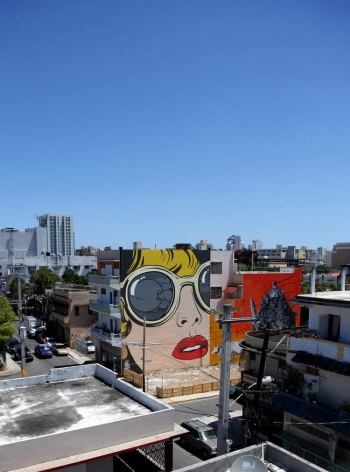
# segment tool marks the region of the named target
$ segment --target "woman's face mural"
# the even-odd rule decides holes
[[[162,366],[174,366],[174,360],[183,361],[189,361],[202,358],[207,355],[208,350],[210,299],[210,269],[209,252],[205,251],[177,250],[140,250],[132,252],[133,256],[125,277],[122,274],[122,295],[124,307],[124,321],[130,321],[129,335],[125,339],[126,344],[130,338],[133,342],[142,341],[143,325],[147,327],[147,339],[158,343],[162,348],[154,348],[162,358]],[[127,344],[135,362],[137,358],[142,359],[142,348]],[[197,257],[200,252],[201,260]]]

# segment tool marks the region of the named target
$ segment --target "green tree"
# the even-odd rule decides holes
[[[46,267],[41,267],[35,272],[30,275],[30,282],[33,287],[33,292],[37,295],[45,295],[45,291],[54,287],[55,283],[61,280],[61,277],[48,268]]]
[[[80,285],[88,285],[88,278],[87,276],[83,276],[76,274],[73,270],[68,268],[69,269],[66,269],[62,277],[63,281],[66,283],[68,283]]]
[[[63,281],[66,283],[76,283],[76,278],[77,276],[73,269],[67,268],[64,273],[62,277]]]
[[[16,320],[16,316],[11,307],[8,301],[5,297],[0,296],[0,351],[4,352],[6,349],[7,343],[10,338],[14,336],[15,329],[12,323]]]
[[[315,291],[317,292],[332,291],[336,291],[337,289],[337,285],[331,282],[316,282],[315,285]],[[309,281],[304,281],[302,284],[302,293],[305,294],[310,294],[311,287]]]
[[[309,294],[310,292],[310,282],[308,281],[303,281],[302,284],[302,294]]]
[[[25,284],[25,280],[21,278],[16,277],[11,280],[9,287],[10,297],[13,299],[18,299],[18,280],[20,280],[21,290],[21,296],[28,295],[30,291],[28,285]]]
[[[249,266],[246,264],[242,263],[238,263],[237,267],[238,271],[246,271],[250,270]]]

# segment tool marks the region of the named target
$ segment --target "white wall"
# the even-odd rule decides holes
[[[309,328],[311,329],[320,330],[320,316],[323,315],[330,315],[328,314],[338,315],[341,317],[340,328],[340,333],[339,342],[346,343],[350,344],[350,309],[335,307],[319,306],[315,306],[309,308]]]

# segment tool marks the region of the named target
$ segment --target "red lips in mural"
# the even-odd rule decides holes
[[[173,351],[172,356],[178,359],[183,360],[191,360],[199,358],[205,356],[208,351],[208,342],[203,336],[197,335],[198,336],[184,338],[178,343]]]

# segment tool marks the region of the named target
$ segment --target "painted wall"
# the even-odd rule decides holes
[[[300,305],[292,305],[289,301],[293,295],[301,294],[302,274],[302,269],[293,269],[286,272],[251,272],[233,273],[230,287],[224,288],[224,303],[232,305],[235,318],[252,317],[252,322],[233,323],[231,330],[231,352],[232,356],[241,352],[239,342],[243,340],[246,332],[256,329],[273,328],[286,328],[300,325]],[[210,364],[220,363],[220,343],[222,332],[217,324],[211,319],[211,351]]]
[[[209,338],[210,316],[210,250],[171,249],[161,250],[139,249],[137,250],[122,250],[120,256],[120,272],[123,350],[122,355],[124,366],[136,372],[143,372],[173,368],[208,365],[210,344]]]
[[[138,373],[197,366],[213,365],[220,362],[222,332],[210,309],[220,310],[227,299],[210,299],[210,287],[222,287],[223,293],[226,286],[237,278],[242,286],[230,294],[233,307],[241,311],[235,312],[235,316],[243,317],[252,316],[254,306],[256,317],[260,311],[260,326],[264,321],[264,308],[266,317],[266,301],[271,299],[270,319],[272,311],[277,317],[285,318],[288,313],[294,323],[299,324],[299,308],[291,307],[288,300],[293,295],[301,292],[301,269],[283,273],[253,273],[235,274],[233,253],[228,251],[193,250],[189,249],[136,249],[134,250],[121,250],[120,259],[121,306],[122,318],[122,336],[123,340],[122,355],[123,366]],[[240,353],[239,341],[244,339],[245,332],[254,329],[254,324],[246,322],[232,324],[232,355]],[[222,274],[210,274],[210,262],[222,262]],[[282,302],[283,312],[277,309]]]

